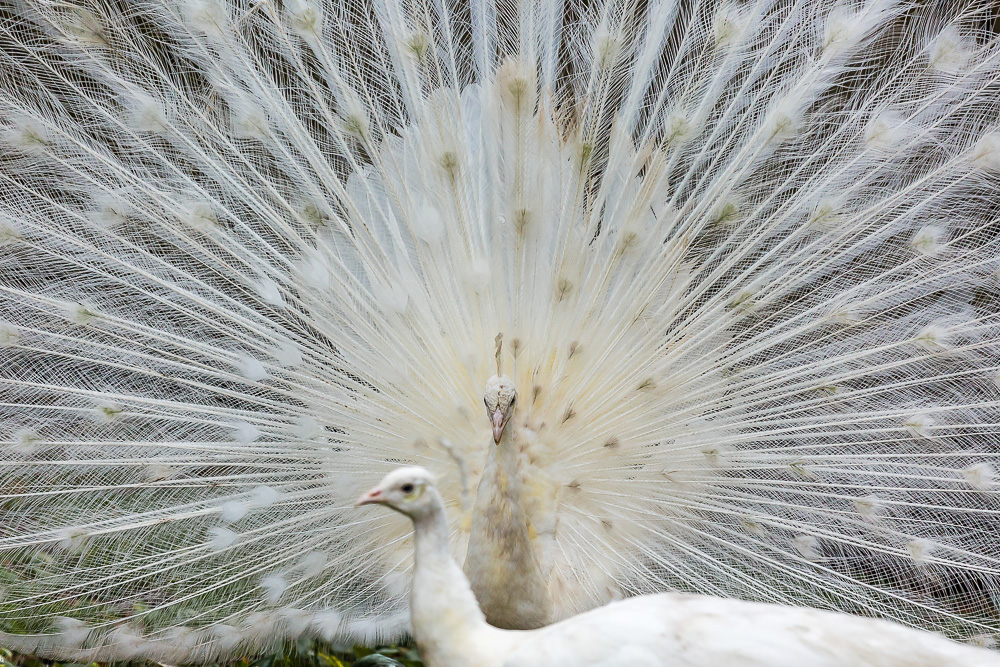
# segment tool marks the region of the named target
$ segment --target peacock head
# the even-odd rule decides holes
[[[435,488],[435,477],[427,470],[420,467],[403,467],[390,472],[375,486],[361,496],[354,505],[358,506],[372,504],[382,504],[413,518],[427,514],[434,508],[434,493],[428,493]]]
[[[509,377],[493,375],[487,382],[484,394],[484,399],[487,415],[491,421],[495,445],[499,444],[506,425],[513,413],[517,397],[517,392],[513,382]]]

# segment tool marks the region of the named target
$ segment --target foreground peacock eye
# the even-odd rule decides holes
[[[404,484],[400,487],[403,492],[407,494],[409,494],[413,492],[415,488],[413,484],[411,483],[408,483]]]

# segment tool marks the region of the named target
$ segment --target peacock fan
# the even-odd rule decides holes
[[[753,602],[871,616],[989,646],[1000,630],[1000,52],[994,0],[66,0],[15,0],[0,11],[0,645],[75,662],[147,658],[175,665],[255,655],[287,637],[373,643],[406,636],[413,548],[409,523],[393,513],[356,510],[352,503],[376,478],[404,465],[429,469],[443,498],[447,538],[488,621],[507,629],[537,629],[622,598],[667,592],[708,595],[735,619]]]

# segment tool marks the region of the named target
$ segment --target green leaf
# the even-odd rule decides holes
[[[361,645],[355,645],[353,648],[354,653],[356,658],[362,658],[375,653],[375,650]]]

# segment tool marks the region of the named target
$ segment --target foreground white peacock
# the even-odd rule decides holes
[[[409,462],[434,470],[449,508],[458,554],[466,551],[478,481],[492,438],[482,411],[482,383],[499,370],[515,383],[524,504],[555,618],[637,592],[674,589],[842,609],[988,641],[997,628],[1000,558],[997,497],[1000,244],[1000,51],[990,2],[717,0],[512,3],[233,1],[59,3],[27,0],[0,13],[0,113],[4,146],[0,183],[0,640],[17,648],[81,660],[146,656],[180,663],[259,649],[277,637],[317,634],[332,639],[376,641],[405,633],[409,527],[401,517],[358,517],[350,503],[382,473]]]
[[[415,554],[410,605],[414,639],[427,667],[549,667],[556,664],[589,667],[903,667],[927,666],[1000,667],[1000,653],[960,644],[940,636],[882,620],[802,607],[755,603],[710,596],[670,593],[638,596],[609,604],[539,629],[512,632],[488,625],[472,587],[449,552],[449,528],[443,503],[432,475],[420,466],[395,469],[356,501],[358,505],[380,504],[406,515],[413,521]]]

